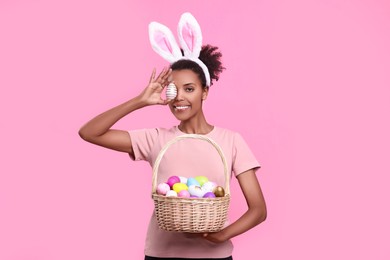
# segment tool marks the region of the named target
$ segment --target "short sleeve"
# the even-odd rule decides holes
[[[130,136],[133,150],[134,154],[134,158],[130,157],[134,160],[141,160],[150,161],[150,157],[153,147],[154,147],[158,137],[158,129],[154,128],[152,129],[148,129],[134,130],[128,131],[128,132]]]
[[[236,177],[240,174],[251,169],[253,169],[256,171],[261,167],[259,163],[252,152],[247,144],[240,134],[236,133],[234,137],[234,149],[233,153],[232,170],[234,174]]]

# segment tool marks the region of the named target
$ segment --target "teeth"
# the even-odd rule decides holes
[[[179,110],[187,109],[189,106],[176,106],[175,108]]]

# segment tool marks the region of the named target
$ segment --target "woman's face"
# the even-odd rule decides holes
[[[176,118],[181,121],[186,121],[197,117],[198,116],[203,114],[202,107],[202,102],[207,96],[208,92],[208,88],[203,88],[200,80],[197,74],[190,70],[186,69],[182,70],[176,70],[172,71],[172,76],[173,82],[177,88],[177,95],[175,99],[169,104],[171,111]]]

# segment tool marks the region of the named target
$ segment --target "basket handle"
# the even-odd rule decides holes
[[[158,155],[156,159],[155,163],[153,167],[152,188],[152,192],[156,192],[157,184],[157,174],[159,166],[163,156],[170,146],[180,140],[185,139],[191,138],[194,139],[198,139],[206,141],[213,145],[214,148],[216,149],[220,156],[224,167],[225,179],[225,194],[230,194],[230,180],[228,172],[228,168],[226,160],[222,150],[220,146],[214,141],[208,137],[204,135],[194,134],[185,134],[176,137],[168,142],[161,150]]]

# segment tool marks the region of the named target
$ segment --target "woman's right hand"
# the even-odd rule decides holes
[[[166,105],[171,101],[161,98],[161,95],[164,89],[170,82],[170,78],[172,71],[171,69],[163,68],[163,69],[159,74],[157,78],[155,78],[156,74],[156,69],[153,69],[153,71],[148,85],[139,96],[140,99],[147,105],[156,105],[154,104]]]

